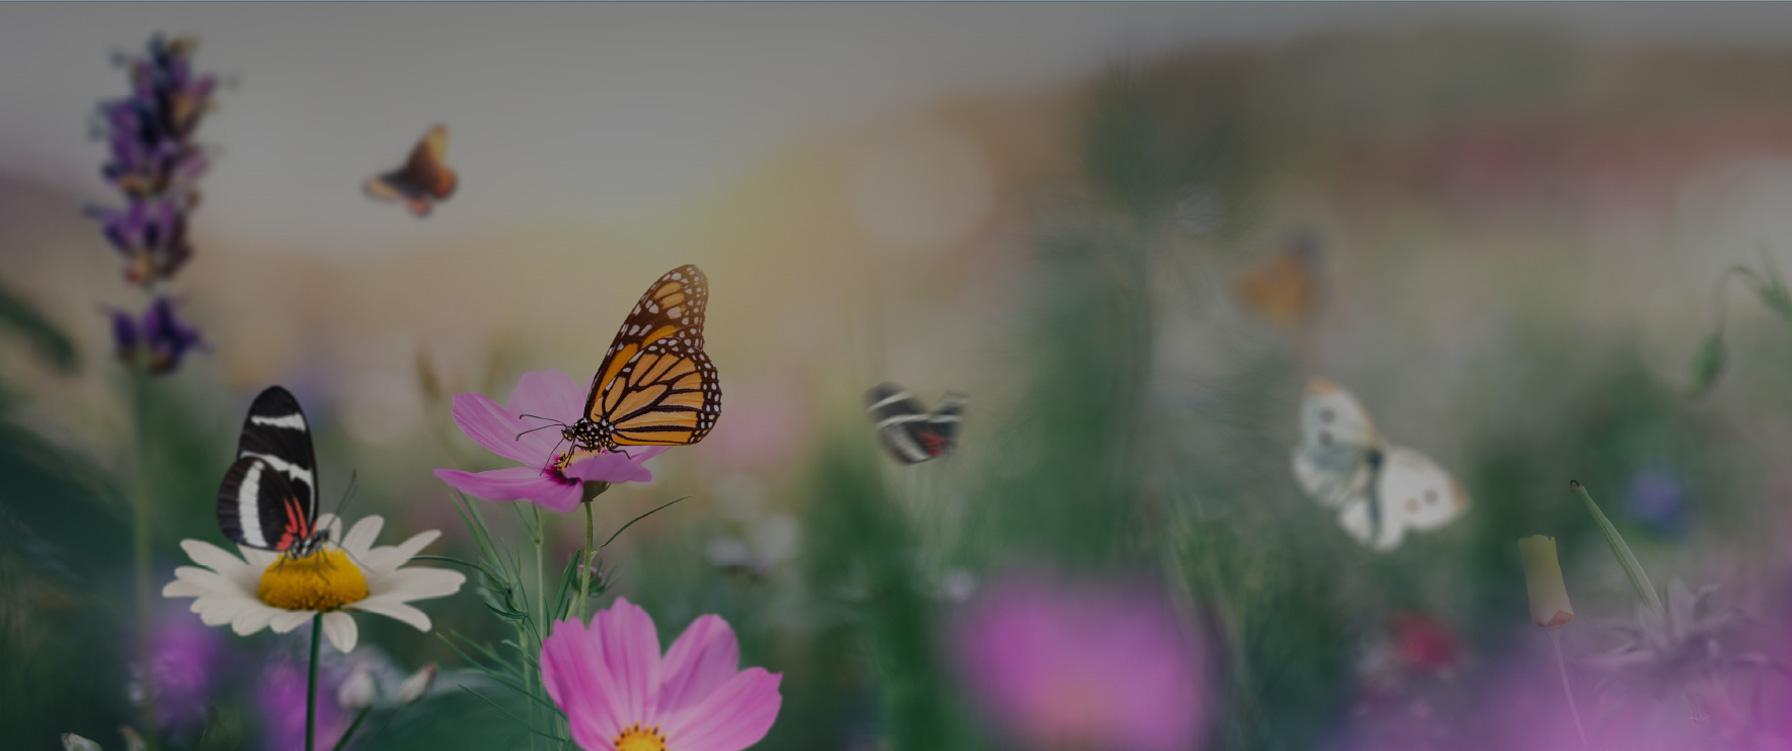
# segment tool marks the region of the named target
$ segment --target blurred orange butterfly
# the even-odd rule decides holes
[[[708,295],[707,278],[695,265],[683,265],[664,274],[646,291],[621,326],[593,378],[584,410],[577,422],[562,429],[562,436],[576,447],[561,459],[561,467],[586,456],[627,446],[672,446],[698,443],[710,432],[719,416],[721,394],[716,367],[703,350],[703,329]]]
[[[367,180],[364,185],[364,192],[372,198],[383,201],[402,201],[412,214],[419,217],[428,216],[435,203],[446,199],[452,195],[458,183],[457,173],[445,163],[445,155],[450,133],[445,126],[438,124],[429,128],[416,144],[404,165],[398,169],[381,174]]]
[[[1248,268],[1234,283],[1234,294],[1246,311],[1271,324],[1286,329],[1298,329],[1311,323],[1323,304],[1324,296],[1319,239],[1308,231],[1295,237],[1292,246],[1276,256]]]

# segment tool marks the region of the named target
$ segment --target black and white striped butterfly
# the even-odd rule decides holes
[[[891,383],[881,383],[866,392],[867,410],[879,432],[882,444],[897,460],[911,464],[923,462],[948,454],[955,448],[965,400],[963,394],[947,393],[932,412],[925,411],[920,403],[911,393]]]
[[[271,386],[260,393],[252,403],[243,426],[235,460],[225,474],[219,490],[217,513],[220,529],[228,539],[243,546],[283,553],[292,558],[302,558],[330,539],[329,529],[316,526],[319,511],[316,462],[308,423],[295,397],[281,386]]]

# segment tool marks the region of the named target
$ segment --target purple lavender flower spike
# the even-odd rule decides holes
[[[111,316],[115,347],[121,360],[155,374],[171,372],[177,368],[188,351],[203,346],[203,340],[197,329],[179,319],[171,301],[164,297],[157,297],[139,321],[124,311],[112,311]]]

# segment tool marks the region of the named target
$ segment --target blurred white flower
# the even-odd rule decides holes
[[[363,709],[372,705],[375,699],[376,690],[373,676],[364,668],[358,668],[340,685],[337,696],[338,705],[345,709],[354,710]]]
[[[61,737],[63,751],[101,751],[102,747],[95,741],[73,733],[64,733]]]

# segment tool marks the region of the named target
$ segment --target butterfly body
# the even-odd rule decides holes
[[[1357,541],[1381,552],[1397,548],[1407,533],[1440,528],[1464,514],[1470,502],[1466,493],[1447,471],[1417,450],[1388,444],[1377,432],[1366,412],[1352,395],[1328,381],[1316,379],[1309,384],[1301,404],[1301,439],[1291,455],[1294,476],[1303,491],[1324,507],[1338,511],[1340,525]]]
[[[911,393],[894,384],[881,383],[866,392],[867,410],[879,431],[881,442],[893,457],[905,463],[914,464],[944,456],[955,448],[965,400],[962,394],[948,393],[930,413]]]
[[[256,397],[245,419],[235,460],[226,472],[219,491],[217,514],[221,532],[231,541],[243,546],[282,553],[293,558],[304,557],[329,540],[329,530],[317,527],[318,509],[317,472],[309,425],[296,399],[285,388],[273,385]]]
[[[449,135],[446,127],[440,124],[431,127],[420,139],[402,167],[371,178],[364,185],[364,193],[377,200],[402,202],[413,215],[420,217],[427,216],[433,209],[434,204],[450,197],[458,186],[458,173],[445,162]]]
[[[717,369],[704,351],[703,329],[708,297],[707,278],[699,268],[686,264],[664,274],[647,290],[622,324],[594,376],[580,419],[562,429],[562,437],[576,448],[561,459],[561,467],[593,453],[618,450],[630,446],[671,446],[699,443],[712,429],[719,416],[721,395]]]

